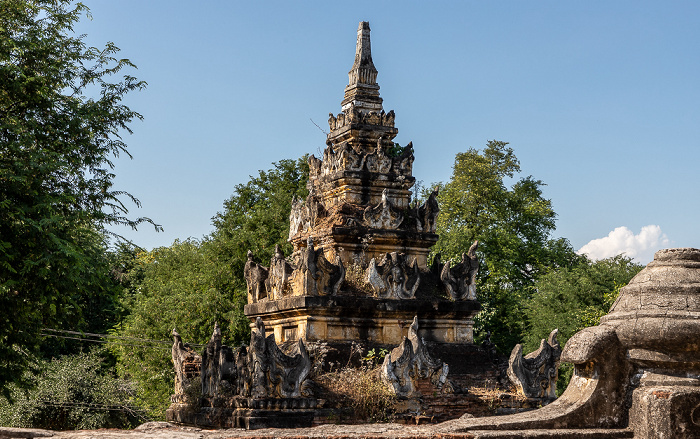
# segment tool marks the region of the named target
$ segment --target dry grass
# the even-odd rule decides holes
[[[509,400],[517,404],[525,401],[528,399],[522,395],[518,394],[514,387],[506,390],[494,384],[487,381],[482,386],[472,387],[469,388],[469,393],[479,398],[485,406],[492,410],[501,407],[504,401],[505,400]]]
[[[358,369],[347,367],[339,370],[326,373],[318,377],[316,381],[324,390],[325,396],[329,403],[336,407],[353,407],[355,418],[367,422],[385,422],[392,419],[396,397],[380,379],[380,366],[371,367],[366,365]]]

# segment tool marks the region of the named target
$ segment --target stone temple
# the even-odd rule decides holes
[[[329,115],[329,132],[322,158],[309,156],[309,194],[305,200],[294,200],[290,217],[289,241],[294,245],[294,254],[287,256],[278,251],[267,266],[255,261],[255,255],[250,254],[246,269],[249,295],[245,313],[253,323],[259,317],[280,343],[298,340],[338,343],[362,342],[369,346],[378,345],[395,346],[403,340],[415,316],[420,319],[420,336],[429,342],[456,345],[473,343],[473,317],[479,309],[474,283],[478,262],[474,254],[475,246],[455,264],[427,264],[430,249],[438,239],[435,229],[439,210],[435,191],[421,206],[411,200],[415,179],[411,171],[414,159],[412,142],[402,147],[393,141],[397,134],[394,110],[385,112],[377,81],[378,72],[372,60],[369,23],[361,21],[357,33],[356,52],[339,113]]]
[[[544,407],[501,416],[474,417],[459,403],[468,397],[451,377],[468,375],[468,367],[485,376],[492,358],[478,360],[480,349],[473,344],[472,318],[479,309],[474,281],[478,266],[474,245],[455,263],[427,262],[427,254],[436,241],[435,222],[439,211],[435,192],[421,206],[411,201],[413,145],[397,146],[394,112],[384,112],[371,54],[368,22],[359,25],[356,52],[340,114],[329,116],[330,131],[322,158],[310,157],[309,196],[304,200],[295,200],[290,216],[289,240],[294,244],[294,253],[285,256],[278,248],[268,265],[260,264],[250,252],[244,269],[249,293],[245,312],[252,322],[251,344],[233,348],[223,345],[218,324],[201,356],[183,342],[175,330],[172,356],[175,367],[175,393],[165,417],[170,421],[196,426],[261,428],[311,426],[324,408],[309,377],[312,361],[306,342],[322,341],[347,355],[353,342],[392,349],[381,366],[381,379],[397,396],[418,401],[417,405],[403,405],[409,413],[419,413],[438,402],[456,409],[460,417],[425,430],[409,429],[400,437],[528,438],[570,439],[575,438],[700,439],[700,248],[658,250],[653,261],[630,281],[599,325],[578,331],[561,349],[555,328],[537,351],[524,356],[520,345],[512,351],[507,374],[521,392]],[[555,400],[554,387],[559,361],[574,364],[573,375],[565,392]],[[202,389],[193,406],[187,392]],[[397,437],[391,432],[371,437]],[[431,357],[436,352],[446,363]]]

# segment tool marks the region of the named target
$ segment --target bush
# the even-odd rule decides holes
[[[12,401],[0,397],[0,425],[19,428],[41,428],[57,430],[111,428],[131,428],[148,419],[137,409],[130,405],[130,400],[133,393],[130,383],[115,377],[106,370],[99,351],[65,356],[39,364],[39,372],[35,374],[27,373],[26,380],[33,383],[33,389],[26,391],[14,386],[10,388]]]

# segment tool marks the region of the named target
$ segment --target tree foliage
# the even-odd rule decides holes
[[[439,196],[440,212],[437,223],[437,232],[441,236],[432,253],[440,253],[443,260],[458,258],[474,241],[479,240],[478,252],[480,263],[477,285],[478,298],[483,308],[477,318],[477,330],[492,332],[492,339],[503,352],[508,352],[519,340],[526,328],[526,323],[522,316],[522,303],[532,294],[534,282],[540,274],[552,267],[567,266],[579,259],[566,239],[551,239],[556,216],[550,201],[542,197],[543,182],[530,176],[521,178],[508,187],[505,180],[514,179],[521,168],[513,150],[505,142],[489,141],[483,152],[473,149],[457,154],[451,180],[442,186]]]
[[[95,284],[93,273],[94,253],[84,250],[101,244],[105,226],[116,224],[134,226],[149,219],[129,220],[124,199],[139,203],[131,195],[113,189],[112,158],[128,151],[120,135],[130,132],[129,123],[142,117],[121,102],[126,93],[144,88],[145,83],[127,75],[116,82],[109,82],[110,77],[126,67],[134,67],[128,60],[114,58],[117,48],[109,42],[104,49],[87,47],[82,38],[72,35],[73,25],[87,9],[81,4],[73,5],[69,0],[4,0],[0,6],[0,307],[3,311],[0,328],[0,389],[4,389],[8,382],[21,379],[23,369],[30,364],[29,356],[38,344],[41,327],[61,325],[63,321],[80,322],[82,318],[80,297],[88,297]]]
[[[247,320],[242,313],[242,307],[246,296],[225,289],[230,273],[211,252],[206,242],[187,240],[139,254],[134,270],[143,270],[143,278],[133,295],[126,296],[123,304],[129,313],[113,332],[119,337],[133,339],[134,343],[125,343],[120,339],[114,339],[110,345],[112,350],[117,356],[121,376],[136,381],[136,402],[146,409],[152,418],[162,418],[174,388],[173,379],[174,375],[169,342],[172,338],[172,331],[176,328],[186,342],[205,345],[211,335],[215,321],[221,325],[226,336],[225,343],[236,343],[242,341],[248,335]],[[162,344],[143,342],[137,340],[153,340],[166,342]]]
[[[628,283],[643,267],[622,255],[594,262],[583,256],[577,264],[552,270],[539,278],[535,283],[535,292],[523,305],[524,316],[529,323],[527,331],[524,335],[523,348],[525,352],[531,352],[538,348],[541,340],[546,338],[553,329],[559,329],[558,340],[561,346],[565,345],[569,338],[585,327],[597,325],[602,317],[607,313],[619,294],[620,289]],[[557,395],[563,393],[567,386],[573,371],[573,365],[563,363],[560,366],[557,384]]]
[[[237,185],[233,196],[224,203],[224,210],[213,219],[216,228],[213,234],[201,241],[189,240],[139,254],[137,263],[126,263],[125,273],[133,279],[140,278],[123,303],[128,314],[115,333],[117,336],[168,341],[171,337],[172,328],[176,328],[186,343],[205,344],[211,336],[215,321],[221,326],[224,344],[235,345],[248,341],[250,336],[249,322],[242,311],[247,299],[243,269],[249,248],[263,261],[270,261],[275,244],[283,246],[289,254],[291,247],[287,241],[292,196],[304,196],[308,170],[305,158],[296,160],[282,160],[274,164],[274,168],[260,173],[245,184]],[[121,375],[136,380],[137,401],[155,418],[162,418],[173,389],[173,370],[169,348],[130,347],[116,342],[112,350],[117,354]]]
[[[259,261],[268,262],[273,254],[275,245],[279,244],[287,255],[291,253],[293,247],[287,241],[289,230],[289,218],[293,197],[304,199],[308,193],[306,186],[309,170],[306,156],[295,160],[285,159],[273,163],[274,168],[266,171],[260,171],[257,177],[251,177],[247,183],[236,185],[233,196],[224,202],[224,210],[212,218],[215,229],[211,237],[221,259],[227,263],[233,275],[235,288],[244,288],[243,270],[247,257],[247,251],[251,250]]]
[[[559,328],[558,342],[563,346],[570,337],[581,329],[598,324],[601,317],[607,313],[619,294],[619,289],[625,285],[644,267],[623,256],[593,261],[583,258],[581,262],[571,267],[563,267],[541,276],[535,283],[535,293],[524,305],[524,314],[530,323],[530,328],[524,340],[524,351],[534,351],[539,345],[541,339],[545,339],[554,328]]]

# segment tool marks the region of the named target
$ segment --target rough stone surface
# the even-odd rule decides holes
[[[50,437],[54,437],[57,433],[49,430],[37,429],[32,429],[12,428],[0,427],[0,438],[31,438]]]
[[[700,438],[700,392],[696,385],[687,387],[681,386],[675,386],[643,387],[636,390],[633,395],[633,410],[630,416],[632,428],[637,438],[681,439]]]
[[[444,425],[365,424],[361,425],[323,425],[311,428],[295,429],[263,429],[257,430],[231,429],[213,430],[178,426],[166,423],[155,422],[145,424],[133,430],[92,430],[53,432],[43,431],[55,438],[66,439],[86,439],[91,438],[114,439],[202,439],[247,438],[288,438],[305,439],[384,438],[429,439],[494,439],[498,438],[555,439],[598,439],[633,438],[632,430],[588,429],[543,430],[499,431],[473,431],[466,433],[452,431]],[[29,429],[12,429],[0,428],[0,437],[50,437],[48,436],[32,436]],[[10,430],[27,436],[13,436],[3,435]]]
[[[435,342],[460,344],[473,342],[472,328],[473,322],[471,318],[480,308],[478,302],[472,301],[455,302],[436,298],[418,298],[411,300],[396,300],[347,295],[334,296],[291,296],[275,301],[264,301],[246,305],[243,310],[247,316],[261,317],[280,343],[300,339],[312,341],[347,342],[357,341],[367,344],[383,344],[393,347],[400,343],[404,336],[408,335],[408,329],[415,315],[421,320],[420,336],[428,342]]]

